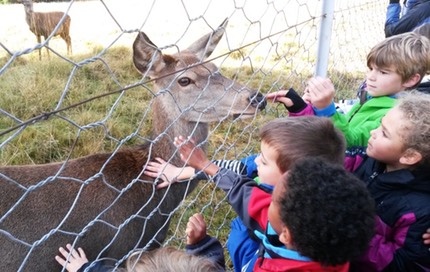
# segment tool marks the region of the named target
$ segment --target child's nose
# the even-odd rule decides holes
[[[372,70],[370,71],[368,71],[366,75],[367,80],[374,80],[374,74]]]

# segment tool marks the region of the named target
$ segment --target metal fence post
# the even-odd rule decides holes
[[[320,31],[318,41],[317,57],[315,75],[316,76],[326,77],[327,74],[330,45],[334,12],[334,6],[335,0],[323,0],[322,5],[322,17],[320,25]]]

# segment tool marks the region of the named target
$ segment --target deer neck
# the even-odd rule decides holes
[[[34,15],[32,3],[31,5],[27,5],[23,7],[25,8],[26,20],[27,24],[31,26],[34,20]]]
[[[153,106],[153,125],[152,140],[155,140],[154,145],[154,154],[158,154],[158,156],[163,157],[167,160],[173,157],[173,163],[179,166],[182,162],[177,152],[177,148],[173,143],[175,137],[182,136],[186,137],[191,136],[197,144],[204,142],[208,135],[208,123],[199,123],[186,120],[183,118],[176,118],[177,115],[172,113],[170,107],[169,111],[163,110],[160,104],[155,103]],[[206,150],[205,145],[202,147]]]

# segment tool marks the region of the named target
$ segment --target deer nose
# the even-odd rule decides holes
[[[267,104],[265,97],[260,93],[257,93],[250,97],[250,102],[252,106],[257,108],[257,109],[261,110],[265,109],[265,108]]]

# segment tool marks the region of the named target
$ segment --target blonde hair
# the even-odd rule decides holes
[[[423,36],[428,38],[429,40],[430,38],[430,23],[426,23],[414,29],[413,32],[417,33]]]
[[[401,111],[403,117],[402,122],[402,128],[400,134],[402,139],[405,151],[410,148],[420,153],[422,157],[422,159],[419,165],[429,167],[430,163],[430,95],[413,90],[413,91],[405,93],[400,97],[395,107]]]
[[[184,251],[171,247],[163,247],[150,251],[139,251],[132,254],[127,260],[127,272],[155,272],[153,271],[162,272],[218,272],[224,270],[211,260],[203,257],[185,253]]]
[[[430,40],[424,36],[414,32],[408,32],[398,35],[392,36],[382,41],[372,48],[367,57],[367,65],[370,69],[373,64],[380,68],[384,68],[395,67],[396,71],[401,77],[403,82],[405,82],[418,73],[421,80],[424,75],[430,73]],[[416,85],[412,86],[411,89],[417,86],[421,82],[418,79]]]

